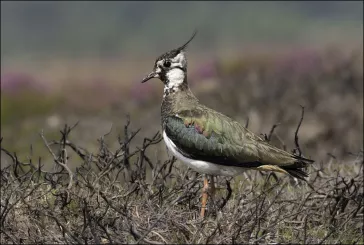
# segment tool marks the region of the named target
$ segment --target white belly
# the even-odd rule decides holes
[[[244,172],[246,170],[245,169],[241,167],[237,167],[220,165],[204,161],[196,160],[191,159],[184,156],[180,153],[178,151],[176,146],[171,139],[169,139],[164,130],[163,132],[163,137],[168,149],[171,151],[176,158],[180,160],[196,171],[200,173],[208,174],[213,175],[236,176]]]

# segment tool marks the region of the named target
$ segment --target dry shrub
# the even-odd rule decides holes
[[[148,243],[153,244],[176,243],[358,243],[363,243],[363,152],[358,153],[352,162],[343,163],[334,158],[328,163],[317,162],[308,169],[310,176],[307,182],[300,182],[288,176],[250,171],[236,178],[216,177],[216,183],[219,189],[214,199],[209,199],[207,215],[204,219],[199,218],[202,181],[200,175],[186,168],[173,157],[161,162],[151,160],[145,153],[148,148],[152,148],[162,140],[159,132],[150,138],[145,138],[139,147],[131,150],[130,143],[138,132],[129,132],[129,120],[125,127],[125,137],[118,136],[119,147],[113,152],[105,142],[106,134],[98,140],[99,148],[98,152],[90,152],[70,141],[69,136],[74,127],[65,126],[61,131],[60,140],[48,141],[41,132],[41,136],[53,159],[53,171],[44,171],[42,159],[34,163],[31,154],[27,162],[20,161],[15,153],[11,153],[2,147],[2,151],[11,159],[12,163],[1,171],[1,243],[72,243],[119,243]],[[82,165],[72,172],[69,167],[76,160],[82,160]],[[80,159],[69,158],[71,150],[76,153]]]

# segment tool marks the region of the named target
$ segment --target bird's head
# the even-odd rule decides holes
[[[180,47],[167,52],[158,57],[155,62],[154,66],[153,71],[142,80],[142,84],[153,78],[157,78],[161,80],[167,88],[177,87],[186,82],[187,65],[187,61],[185,53],[185,49],[190,42],[196,36],[196,30],[190,39],[184,44]]]

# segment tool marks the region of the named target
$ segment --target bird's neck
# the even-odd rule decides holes
[[[178,114],[179,111],[186,110],[190,110],[194,108],[199,102],[190,89],[188,85],[186,76],[184,76],[182,81],[177,79],[168,81],[165,83],[163,100],[161,109],[162,123],[169,116],[173,115]]]
[[[188,87],[187,78],[187,72],[182,70],[183,69],[175,68],[167,72],[165,77],[164,88],[164,98],[170,96],[172,96],[177,93],[182,92],[189,89]]]

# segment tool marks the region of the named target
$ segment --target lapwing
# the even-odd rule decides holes
[[[161,108],[161,119],[164,141],[168,149],[180,160],[197,172],[204,174],[204,184],[202,198],[201,217],[204,217],[207,198],[208,182],[207,175],[211,175],[211,196],[214,191],[213,176],[236,176],[248,169],[267,171],[273,171],[288,174],[303,180],[307,175],[304,170],[313,160],[301,157],[270,145],[266,140],[255,134],[233,119],[202,104],[190,90],[187,80],[187,62],[185,49],[197,33],[195,31],[191,38],[180,47],[167,52],[157,58],[154,65],[153,71],[142,80],[143,83],[153,78],[157,78],[164,83],[164,93]]]

